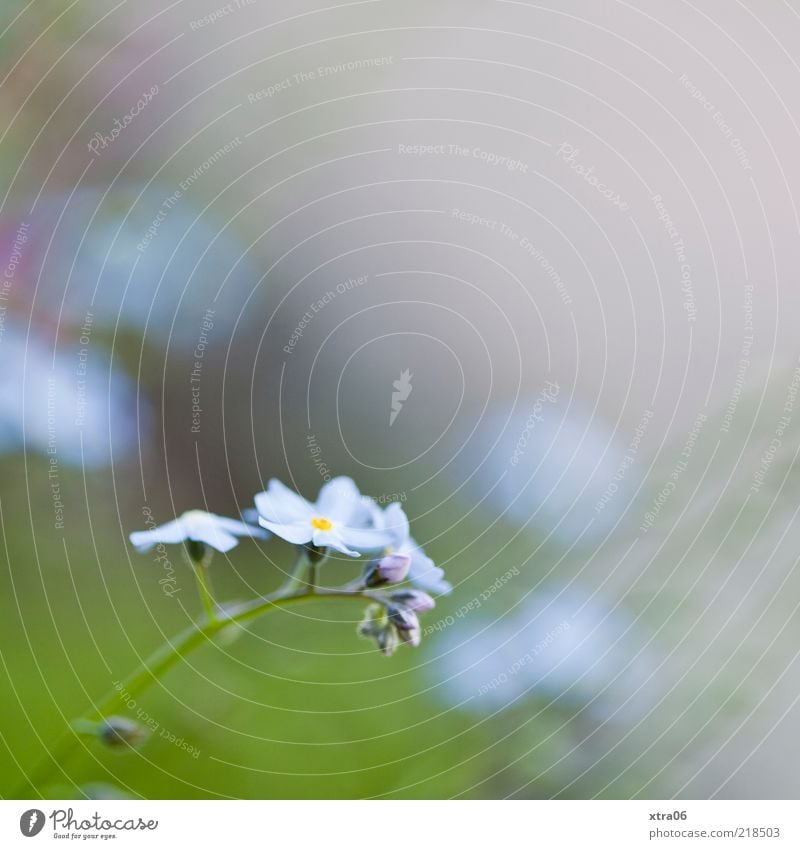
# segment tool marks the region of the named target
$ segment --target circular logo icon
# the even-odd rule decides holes
[[[30,837],[37,836],[44,826],[45,822],[45,815],[40,809],[31,809],[24,812],[20,818],[20,829],[23,835]]]

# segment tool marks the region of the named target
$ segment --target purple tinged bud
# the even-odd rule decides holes
[[[431,596],[420,590],[410,589],[396,592],[391,595],[392,600],[409,608],[413,611],[419,614],[427,613],[435,608],[435,601]]]
[[[375,587],[387,584],[399,583],[405,579],[409,571],[411,559],[408,554],[400,553],[393,553],[372,561],[367,568],[364,581],[368,587]]]
[[[382,579],[389,583],[399,583],[405,579],[409,571],[411,559],[408,554],[398,553],[394,553],[385,556],[378,561],[377,566],[377,572]]]
[[[420,630],[420,625],[419,620],[415,612],[411,609],[402,604],[389,603],[386,608],[390,620],[395,627],[402,633],[400,635],[403,639],[403,632],[411,632]]]
[[[406,631],[398,630],[398,636],[403,642],[415,648],[419,646],[421,642],[421,629],[419,627]]]
[[[397,635],[402,642],[413,647],[419,646],[421,639],[421,627],[416,613],[409,606],[392,602],[387,605],[386,609],[390,621],[396,630]]]

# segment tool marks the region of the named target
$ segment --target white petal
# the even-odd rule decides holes
[[[392,545],[395,549],[406,545],[410,538],[410,529],[408,520],[401,506],[398,502],[391,502],[384,512],[384,522],[383,526],[390,534],[392,538]]]
[[[267,532],[263,529],[237,520],[219,516],[215,516],[218,525],[230,533],[240,536],[245,536],[263,538],[267,536]]]
[[[145,552],[159,543],[172,544],[183,542],[187,537],[187,530],[181,519],[176,519],[158,527],[149,530],[130,533],[130,539],[133,545],[141,552]]]
[[[411,545],[407,551],[411,556],[408,578],[414,585],[433,593],[443,595],[449,594],[452,590],[452,586],[444,577],[444,570],[436,566],[420,547],[415,545],[411,539]]]
[[[259,515],[258,510],[254,507],[246,507],[242,512],[243,521],[251,525],[257,525],[259,520]]]
[[[375,529],[351,528],[345,527],[340,530],[340,536],[347,545],[362,551],[370,551],[384,549],[392,545],[392,537],[390,533],[384,530]]]
[[[327,531],[315,530],[313,534],[313,542],[316,547],[328,547],[352,557],[359,557],[359,552],[351,550],[344,541],[341,534],[335,531]]]
[[[327,482],[321,489],[316,504],[318,515],[348,524],[359,524],[365,521],[369,515],[367,500],[362,496],[353,480],[349,477],[341,476]]]
[[[262,518],[260,521],[261,525],[277,536],[293,544],[305,544],[311,542],[313,529],[309,521],[290,523],[271,522]]]
[[[366,508],[369,515],[369,520],[366,526],[378,529],[383,529],[385,526],[385,521],[384,512],[378,504],[371,498],[365,497]]]
[[[285,523],[293,523],[308,520],[314,515],[314,507],[304,498],[291,490],[275,478],[269,482],[267,491],[255,495],[255,504],[261,516],[271,522]]]
[[[238,545],[238,538],[219,527],[210,524],[205,527],[199,528],[193,532],[191,538],[196,541],[201,542],[223,553],[228,551]]]
[[[141,531],[133,532],[129,535],[129,539],[139,553],[144,553],[148,551],[159,542],[157,535],[153,529],[148,531]]]

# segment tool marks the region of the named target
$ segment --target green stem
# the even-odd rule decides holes
[[[303,590],[308,590],[309,584],[306,577],[308,568],[310,562],[306,551],[304,547],[300,547],[297,556],[287,579],[277,592],[275,596],[286,596],[299,593]]]
[[[320,589],[310,586],[302,576],[305,572],[306,558],[302,553],[296,561],[293,571],[286,583],[274,593],[225,609],[206,611],[206,617],[183,631],[160,647],[127,678],[118,684],[100,702],[71,724],[71,729],[55,745],[49,755],[28,777],[15,798],[26,798],[28,788],[38,793],[37,787],[46,782],[56,767],[61,767],[77,748],[82,733],[110,716],[124,704],[130,702],[180,660],[231,624],[248,622],[270,611],[286,605],[319,597],[348,599],[371,598],[369,593],[344,587],[340,589]]]
[[[213,549],[194,543],[185,547],[184,551],[187,559],[196,576],[199,594],[209,621],[216,619],[216,604],[213,593],[209,568],[213,553]]]

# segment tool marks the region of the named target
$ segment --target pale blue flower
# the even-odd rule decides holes
[[[517,704],[531,696],[556,702],[569,710],[586,706],[587,714],[600,720],[613,717],[618,721],[639,720],[658,698],[658,679],[652,677],[652,670],[658,667],[658,648],[643,648],[650,642],[645,627],[634,622],[626,611],[587,595],[579,586],[559,592],[539,590],[509,612],[497,613],[494,619],[479,614],[454,623],[439,640],[440,652],[433,674],[443,685],[439,692],[448,702],[485,714]]]
[[[369,499],[361,494],[353,481],[347,477],[337,477],[323,486],[315,503],[310,502],[275,479],[271,480],[266,491],[255,495],[255,503],[260,515],[259,521],[262,526],[288,542],[299,545],[311,544],[318,548],[330,548],[356,558],[360,552],[386,548],[391,536],[385,531],[371,527],[372,513]]]
[[[140,427],[145,437],[149,426],[149,408],[143,399],[138,407],[135,388],[127,376],[115,365],[98,340],[82,345],[77,338],[62,341],[56,349],[37,334],[27,331],[7,314],[0,318],[0,353],[4,370],[0,378],[0,452],[24,451],[41,453],[55,462],[82,467],[99,467],[126,459],[136,452]]]
[[[238,333],[259,311],[251,309],[260,293],[252,294],[261,273],[236,231],[237,222],[220,217],[214,209],[195,207],[186,192],[176,201],[175,186],[154,182],[143,189],[138,183],[116,183],[110,187],[86,187],[71,193],[43,194],[33,215],[18,279],[32,282],[18,292],[26,307],[35,299],[37,309],[48,311],[53,322],[80,327],[88,310],[98,324],[112,330],[116,325],[147,333],[148,339],[193,353],[202,336],[207,336],[207,346],[223,345],[236,326]],[[0,217],[0,231],[16,232],[19,222]],[[209,308],[213,309],[213,330],[204,330],[204,316]],[[242,312],[243,303],[252,307]]]
[[[558,400],[544,405],[539,420],[533,420],[531,411],[535,402],[531,399],[528,406],[519,408],[510,417],[506,411],[487,415],[469,439],[465,439],[465,462],[449,468],[453,489],[457,491],[465,483],[464,492],[512,522],[544,532],[556,540],[571,545],[579,540],[590,545],[610,531],[624,514],[641,480],[644,444],[637,434],[635,423],[624,430],[610,428],[601,417],[587,412],[575,405],[563,411]]]
[[[410,535],[409,522],[399,502],[392,502],[384,511],[374,502],[371,506],[374,526],[387,533],[389,541],[386,547],[386,554],[407,554],[410,558],[408,578],[412,583],[430,592],[442,595],[452,592],[452,586],[444,577],[444,570],[436,566],[423,550]]]
[[[202,543],[224,553],[238,545],[238,536],[265,538],[269,535],[263,530],[240,521],[223,517],[200,510],[192,510],[165,524],[148,530],[130,533],[131,542],[141,554],[159,544],[175,544],[191,541]]]

